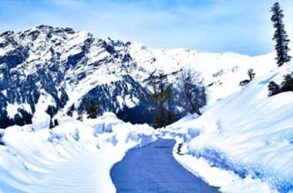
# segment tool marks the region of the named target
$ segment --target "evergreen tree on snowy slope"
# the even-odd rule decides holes
[[[282,20],[284,16],[283,11],[280,7],[279,3],[277,1],[272,8],[271,11],[273,14],[271,18],[271,20],[273,23],[274,27],[276,30],[274,34],[273,38],[276,42],[275,48],[277,52],[277,56],[276,58],[278,66],[282,66],[284,63],[289,62],[291,58],[288,54],[289,49],[288,46],[289,41],[287,33],[286,33],[284,25]]]

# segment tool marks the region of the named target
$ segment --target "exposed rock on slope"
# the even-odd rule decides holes
[[[124,108],[129,115],[129,109],[143,105],[141,98],[151,92],[142,81],[152,72],[157,69],[167,73],[173,72],[183,68],[192,67],[202,75],[204,84],[208,87],[210,102],[223,98],[240,89],[239,82],[247,77],[246,73],[249,68],[254,68],[257,76],[273,68],[273,54],[256,57],[243,56],[238,54],[228,53],[221,54],[207,53],[181,49],[167,50],[147,48],[137,43],[114,41],[110,39],[98,39],[88,32],[76,32],[70,28],[61,28],[42,25],[20,32],[9,31],[0,35],[0,128],[15,124],[25,124],[30,123],[41,95],[48,96],[47,98],[53,98],[53,104],[47,107],[47,113],[52,117],[57,114],[57,118],[63,114],[81,114],[85,112],[91,101],[98,101],[98,110],[100,114],[105,111],[120,112],[121,118],[125,116]],[[172,76],[169,81],[176,81],[176,77]]]

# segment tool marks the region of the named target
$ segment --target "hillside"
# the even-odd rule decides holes
[[[241,90],[213,105],[209,107],[203,115],[197,119],[191,118],[186,118],[168,127],[171,133],[175,132],[181,136],[178,142],[183,142],[185,156],[176,156],[179,162],[195,174],[201,175],[212,184],[221,187],[223,192],[275,192],[288,193],[293,191],[292,187],[293,177],[293,166],[292,162],[293,156],[292,146],[293,126],[293,92],[285,92],[269,97],[268,85],[271,80],[281,84],[285,75],[293,72],[292,63],[289,63],[278,69],[264,75],[254,80]],[[215,168],[220,168],[220,171],[216,169],[207,174],[204,169],[198,166],[203,160],[211,166]],[[222,171],[229,171],[229,173]]]

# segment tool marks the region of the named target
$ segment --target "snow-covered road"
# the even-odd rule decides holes
[[[173,147],[176,141],[172,140],[160,139],[158,141],[145,147],[129,151],[121,162],[117,163],[111,170],[111,176],[117,190],[117,193],[173,193],[218,193],[217,189],[209,186],[200,179],[187,172],[183,167],[176,162],[172,155]]]

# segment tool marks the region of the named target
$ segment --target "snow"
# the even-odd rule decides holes
[[[254,179],[250,176],[248,176],[243,179],[238,176],[231,171],[215,167],[211,167],[205,159],[201,158],[197,158],[190,155],[178,155],[176,151],[177,147],[175,145],[173,155],[174,157],[180,164],[194,175],[202,178],[209,184],[216,187],[221,187],[220,191],[224,193],[253,193],[257,192],[264,193],[274,193],[277,191],[272,191],[267,183],[261,181],[257,179]]]
[[[240,90],[239,82],[248,78],[247,71],[252,68],[256,74],[256,77],[266,74],[275,69],[277,66],[274,61],[275,53],[270,53],[260,56],[252,56],[242,55],[235,53],[228,52],[226,53],[216,53],[200,52],[195,50],[183,49],[155,49],[146,47],[139,43],[135,42],[131,44],[129,52],[134,60],[149,73],[154,71],[156,69],[168,73],[177,71],[183,68],[192,69],[200,74],[203,79],[203,82],[207,89],[209,97],[208,103],[210,104],[214,103]]]
[[[82,79],[78,85],[67,90],[67,92],[69,96],[69,101],[67,102],[65,108],[64,106],[65,111],[71,107],[71,105],[75,103],[92,89],[99,85],[108,84],[112,84],[110,83],[115,82],[121,80],[121,78],[116,76],[115,74],[108,74],[100,71],[96,71],[91,74],[89,74],[86,78]],[[99,77],[99,79],[96,78]]]
[[[9,45],[8,46],[2,47],[0,49],[0,57],[3,56],[8,53],[12,50],[13,50],[13,46]],[[5,38],[1,37],[0,37],[0,43],[4,43],[4,46],[6,41]]]
[[[50,106],[55,107],[55,103],[54,100],[51,95],[47,94],[45,91],[41,91],[41,94],[35,108],[36,108],[36,111],[32,119],[32,126],[34,130],[44,129],[48,129],[50,126],[50,122],[51,118],[49,114],[47,112],[48,107]]]
[[[115,189],[110,177],[110,170],[114,164],[122,159],[127,151],[131,148],[145,145],[156,140],[157,133],[152,128],[147,125],[133,125],[129,123],[125,123],[117,119],[115,115],[111,113],[107,113],[96,119],[89,119],[82,122],[67,117],[60,121],[60,125],[52,129],[43,129],[35,131],[31,125],[21,126],[12,126],[3,131],[4,135],[2,139],[6,146],[0,146],[0,192],[16,193],[20,192],[41,193],[62,192],[78,193],[82,192],[93,193],[115,193]]]
[[[61,60],[68,60],[66,59],[70,56],[73,56],[81,52],[82,52],[82,48],[78,45],[80,45],[84,42],[90,37],[92,36],[89,32],[81,31],[73,35],[70,35],[70,36],[64,47],[64,49],[66,52],[61,56]]]
[[[16,104],[10,104],[10,103],[7,105],[7,109],[6,110],[9,118],[13,119],[18,113],[18,108],[20,107]]]
[[[0,49],[0,56],[2,56],[6,54],[8,52],[4,49]]]
[[[106,51],[100,47],[99,46],[97,43],[95,43],[87,55],[88,59],[89,64],[90,63],[93,63],[97,61],[97,59],[102,60],[103,60],[110,56],[110,54]]]
[[[223,192],[237,192],[234,188],[239,188],[238,192],[242,192],[242,188],[249,192],[255,192],[255,188],[260,192],[275,192],[286,193],[292,191],[293,185],[293,150],[292,146],[293,126],[293,121],[292,117],[293,113],[293,92],[287,92],[276,95],[272,97],[268,97],[268,85],[270,81],[281,82],[285,74],[293,72],[292,64],[288,64],[276,70],[268,73],[254,80],[243,89],[207,108],[207,110],[202,116],[197,119],[191,118],[186,118],[170,126],[162,132],[169,136],[176,135],[180,137],[181,142],[184,142],[184,146],[187,156],[182,157],[175,156],[180,163],[201,176],[211,183],[216,185],[222,188]],[[238,176],[241,180],[236,180],[237,184],[221,184],[218,179],[205,175],[205,167],[198,166],[205,160],[212,168],[215,167],[225,171],[230,171]],[[231,177],[226,177],[226,172],[222,176],[227,182],[231,181]],[[210,171],[213,175],[218,173],[218,171]],[[248,183],[251,189],[247,189]]]
[[[8,103],[6,108],[7,114],[10,119],[14,119],[15,116],[19,113],[18,110],[20,109],[24,109],[26,112],[31,113],[31,107],[26,103],[19,104],[17,103],[12,103],[14,104]]]
[[[130,95],[126,95],[125,98],[125,103],[127,107],[132,108],[134,107],[138,104],[139,100],[140,99],[134,98],[136,97],[132,98],[131,97]]]

